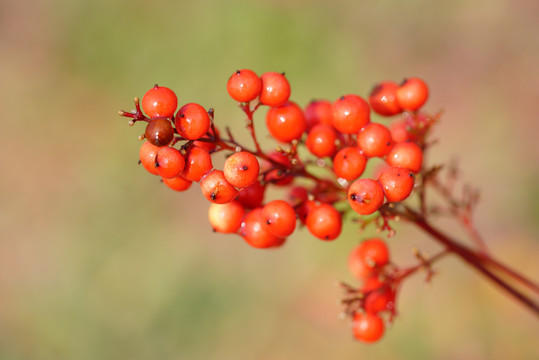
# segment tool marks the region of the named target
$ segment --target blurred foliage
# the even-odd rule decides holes
[[[216,109],[218,126],[230,125],[239,138],[245,135],[242,116],[225,92],[226,80],[236,68],[251,68],[258,72],[285,71],[292,84],[292,98],[303,106],[314,97],[332,99],[349,92],[365,95],[376,81],[414,75],[427,79],[433,93],[427,107],[430,111],[447,110],[435,135],[441,139],[428,160],[441,163],[452,157],[460,158],[463,178],[480,187],[484,196],[475,220],[495,254],[537,280],[537,178],[539,159],[537,111],[539,44],[533,36],[539,32],[538,2],[530,0],[429,2],[424,0],[363,2],[351,1],[197,1],[26,1],[4,0],[0,5],[0,105],[3,111],[2,124],[0,195],[0,360],[82,359],[346,359],[354,357],[385,359],[480,359],[538,359],[537,320],[456,260],[441,261],[432,288],[425,288],[420,274],[404,285],[400,299],[400,315],[381,343],[369,347],[353,341],[346,322],[339,319],[337,280],[352,281],[346,270],[346,254],[360,238],[354,225],[348,224],[342,237],[331,244],[316,241],[303,230],[296,233],[282,250],[266,252],[249,249],[239,237],[212,234],[206,219],[207,204],[195,186],[187,194],[174,194],[136,166],[141,126],[130,128],[115,112],[132,108],[131,100],[156,83],[174,88],[183,103],[194,101]],[[390,242],[396,263],[412,264],[411,247],[434,252],[438,247],[403,224]],[[452,223],[445,229],[462,234]],[[274,146],[264,138],[264,147]]]

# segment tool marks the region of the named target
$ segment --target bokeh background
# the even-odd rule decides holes
[[[0,174],[0,360],[156,359],[539,359],[537,317],[514,302],[456,259],[447,258],[436,266],[440,273],[428,287],[420,273],[405,284],[400,295],[400,316],[379,344],[367,346],[353,341],[347,322],[339,319],[337,279],[354,283],[346,268],[347,252],[362,238],[350,224],[341,238],[330,244],[315,240],[305,230],[297,232],[279,251],[252,250],[238,237],[213,234],[206,220],[207,203],[195,186],[187,193],[173,193],[137,165],[141,125],[131,128],[116,114],[119,109],[131,110],[133,96],[142,96],[155,82],[175,89],[182,103],[193,101],[216,109],[217,126],[230,125],[239,138],[245,136],[242,114],[225,92],[226,81],[236,68],[250,68],[258,72],[285,71],[292,85],[292,99],[305,106],[312,98],[335,98],[349,92],[367,95],[374,82],[420,75],[432,88],[427,110],[446,112],[434,135],[441,140],[428,159],[434,163],[459,158],[463,179],[481,188],[483,198],[476,214],[477,225],[495,255],[538,281],[539,181],[539,69],[539,2],[533,0],[377,1],[229,1],[1,0],[0,5],[0,107],[1,111]],[[413,265],[412,246],[433,253],[439,247],[407,226],[399,226],[397,236],[389,240],[396,263]],[[445,230],[456,236],[463,235],[458,225],[444,222]]]

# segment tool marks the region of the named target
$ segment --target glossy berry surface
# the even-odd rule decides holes
[[[331,204],[321,204],[309,210],[306,220],[306,225],[310,233],[321,240],[330,241],[335,239],[340,235],[342,227],[342,216]]]
[[[233,200],[238,194],[237,189],[232,186],[225,178],[223,171],[219,170],[211,170],[206,176],[202,178],[200,182],[201,190],[203,194],[209,201],[213,203],[222,204],[227,203]]]
[[[345,179],[349,181],[356,179],[363,174],[367,163],[367,158],[361,152],[357,147],[345,147],[338,152],[335,156],[333,160],[333,165],[334,171],[338,177]]]
[[[304,111],[307,125],[307,129],[310,130],[314,126],[319,124],[332,125],[333,119],[333,114],[332,105],[330,101],[326,100],[314,100],[308,104]]]
[[[385,241],[379,238],[372,238],[362,242],[357,249],[357,254],[358,258],[362,261],[369,267],[373,268],[377,267],[377,268],[381,267],[385,265],[389,262],[390,255],[389,254],[389,250]]]
[[[394,143],[404,142],[410,140],[414,138],[413,134],[410,133],[410,130],[406,120],[397,120],[399,121],[394,121],[390,124],[389,129],[390,129],[391,137]]]
[[[172,118],[179,102],[176,95],[170,88],[155,85],[152,89],[148,90],[142,99],[142,108],[143,110],[149,118],[163,117],[168,118]]]
[[[370,121],[370,105],[360,96],[351,94],[351,95],[342,96],[332,104],[333,116],[332,123],[335,128],[342,133],[347,134],[354,134],[359,132],[361,128],[368,124]]]
[[[169,179],[165,178],[163,178],[163,183],[169,188],[175,191],[181,192],[187,190],[191,187],[192,183],[193,182],[184,178],[181,175],[174,178]]]
[[[189,180],[197,182],[211,170],[212,170],[213,166],[211,157],[209,153],[206,149],[196,146],[191,146],[188,150],[185,157],[186,161],[185,167],[182,173],[183,177]]]
[[[211,123],[210,117],[205,109],[201,105],[194,103],[188,103],[180,108],[180,109],[176,115],[175,125],[179,135],[189,140],[196,140],[202,138],[209,130]]]
[[[230,96],[235,100],[241,102],[248,102],[253,100],[257,98],[261,92],[262,86],[262,81],[258,75],[251,70],[247,69],[237,70],[229,79],[227,83],[227,90]]]
[[[266,124],[269,131],[272,136],[279,141],[287,143],[300,138],[306,129],[306,122],[301,108],[295,103],[289,102],[278,107],[273,107],[266,113]]]
[[[210,224],[215,231],[222,233],[236,233],[239,229],[245,215],[245,211],[242,205],[237,201],[234,200],[225,204],[220,204],[212,203],[209,208],[208,213],[208,217]]]
[[[385,331],[385,327],[383,319],[377,315],[371,313],[367,313],[355,312],[353,319],[353,324],[352,326],[353,334],[356,339],[366,343],[373,343],[379,340],[383,336]]]
[[[155,161],[155,168],[157,172],[161,177],[166,178],[174,178],[180,175],[183,170],[185,166],[185,159],[183,155],[177,149],[169,147],[161,147],[156,156]]]
[[[399,167],[411,170],[413,173],[417,173],[421,170],[423,159],[423,153],[420,147],[416,144],[412,142],[404,142],[395,144],[387,156],[386,161],[389,166]]]
[[[322,124],[318,124],[311,129],[308,134],[306,141],[306,145],[310,152],[320,158],[328,156],[333,156],[337,149],[336,140],[337,142],[337,134],[333,127],[329,125]]]
[[[225,177],[230,184],[238,188],[244,188],[253,184],[257,179],[260,167],[257,158],[249,152],[237,152],[228,157],[224,164],[224,173]]]
[[[142,145],[139,152],[139,156],[140,162],[147,171],[154,175],[158,175],[157,171],[155,167],[155,160],[157,153],[160,149],[160,147],[154,145],[147,141],[145,141]]]
[[[255,248],[268,248],[277,247],[282,246],[286,239],[274,235],[263,226],[265,219],[263,213],[262,208],[256,208],[258,209],[251,210],[245,217],[240,229],[240,234],[249,245]]]
[[[358,142],[358,146],[366,157],[382,157],[388,154],[392,147],[393,143],[389,129],[384,125],[377,123],[370,123],[359,131],[357,140]]]
[[[262,223],[266,230],[278,237],[286,237],[292,234],[296,227],[296,213],[290,204],[282,200],[275,200],[270,202],[263,207],[263,214],[265,221]]]
[[[264,200],[266,186],[261,184],[259,181],[255,181],[254,183],[249,186],[242,189],[237,196],[237,200],[241,203],[244,208],[249,209],[253,209],[261,206]]]
[[[368,99],[372,110],[380,115],[385,116],[392,116],[398,114],[402,112],[402,110],[396,99],[396,93],[398,86],[395,82],[391,81],[383,81],[376,85],[371,92]]]
[[[384,169],[380,174],[378,181],[381,185],[387,200],[391,202],[397,202],[405,200],[411,193],[414,187],[415,180],[413,172],[406,169],[391,166]]]
[[[348,202],[354,211],[361,215],[366,215],[371,214],[378,210],[384,201],[384,194],[381,186],[378,182],[368,178],[363,178],[354,181],[350,186],[348,192]]]
[[[266,72],[261,77],[262,83],[262,87],[259,99],[261,104],[266,105],[273,107],[277,107],[282,105],[286,103],[290,96],[291,90],[290,85],[284,74],[275,72]]]
[[[158,118],[149,121],[145,131],[145,137],[148,141],[154,145],[159,147],[166,146],[170,144],[174,137],[174,131],[171,123],[168,119],[162,118]]]
[[[396,91],[396,98],[399,105],[402,109],[414,111],[417,110],[423,106],[427,100],[429,95],[429,90],[427,85],[422,79],[415,77],[411,77],[404,80],[401,84]]]

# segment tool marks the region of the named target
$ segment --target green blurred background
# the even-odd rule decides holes
[[[532,0],[478,1],[461,0],[440,2],[424,1],[207,1],[3,0],[0,4],[0,100],[2,125],[0,195],[0,360],[45,359],[421,359],[538,359],[538,319],[455,259],[447,259],[435,266],[441,274],[427,287],[420,274],[406,283],[400,295],[400,316],[379,344],[368,346],[353,341],[347,322],[339,319],[337,279],[353,282],[346,269],[346,254],[360,238],[350,224],[341,238],[330,244],[313,239],[306,231],[298,231],[279,252],[251,250],[239,237],[212,234],[206,218],[207,205],[195,185],[188,193],[173,193],[137,165],[141,125],[131,128],[116,114],[119,109],[131,110],[133,96],[141,96],[155,83],[175,89],[182,103],[194,101],[216,109],[217,126],[230,125],[239,138],[245,135],[242,115],[224,89],[228,77],[236,68],[250,68],[258,72],[285,71],[292,85],[292,98],[304,106],[312,97],[333,99],[350,92],[366,95],[376,81],[420,75],[430,84],[431,96],[426,108],[433,112],[446,109],[435,135],[441,139],[429,158],[435,163],[460,158],[462,178],[481,188],[483,197],[475,218],[493,253],[531,277],[538,280],[539,156],[538,136],[539,70],[539,2]],[[413,264],[412,246],[432,252],[439,248],[414,230],[402,225],[390,243],[396,263]],[[444,223],[445,229],[458,237],[463,233],[457,225]]]

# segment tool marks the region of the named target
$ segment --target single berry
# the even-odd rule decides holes
[[[145,131],[145,137],[149,142],[158,147],[167,146],[170,144],[174,137],[174,130],[170,121],[170,120],[163,118],[157,118],[149,121]]]
[[[154,145],[147,141],[145,141],[142,145],[139,152],[139,156],[140,162],[147,171],[154,175],[158,175],[155,165],[155,160],[157,153],[160,149],[160,147]]]
[[[261,92],[262,86],[262,81],[254,71],[246,69],[241,70],[237,70],[229,79],[227,83],[227,90],[230,96],[235,100],[239,102],[248,102],[253,100],[257,98]]]
[[[389,251],[384,241],[379,238],[373,238],[364,241],[355,247],[350,253],[348,259],[348,269],[352,275],[359,279],[365,279],[375,275],[379,269],[389,262]]]
[[[300,138],[306,129],[306,122],[301,108],[296,104],[292,102],[288,102],[278,107],[273,107],[268,110],[266,117],[266,124],[269,131],[272,136],[279,141],[287,143]]]
[[[402,109],[414,111],[422,107],[427,100],[429,95],[429,90],[427,85],[421,78],[412,77],[404,80],[400,85],[396,91],[396,98],[399,105]]]
[[[386,161],[388,165],[401,168],[408,169],[414,173],[418,173],[421,169],[423,160],[423,153],[420,147],[416,144],[412,142],[404,142],[395,144],[387,156]]]
[[[404,142],[409,140],[413,140],[415,137],[411,132],[406,120],[399,120],[391,123],[389,127],[392,139],[394,143]]]
[[[304,112],[306,120],[307,126],[307,130],[309,130],[316,125],[321,124],[330,125],[332,126],[333,119],[333,115],[332,104],[327,100],[314,100],[306,107]]]
[[[398,114],[402,112],[401,108],[397,102],[396,97],[396,93],[398,86],[395,82],[389,81],[383,81],[375,86],[371,92],[368,99],[370,105],[373,110],[380,115],[385,116],[392,116]]]
[[[374,275],[366,278],[361,289],[362,293],[365,294],[364,306],[365,312],[376,314],[376,313],[388,310],[394,310],[395,293],[390,284],[380,281],[378,276]]]
[[[213,203],[222,204],[227,203],[233,200],[238,194],[238,192],[225,178],[223,171],[219,170],[211,170],[206,176],[202,178],[200,182],[201,190],[203,194],[209,201]]]
[[[261,75],[262,84],[262,88],[259,99],[261,104],[266,105],[273,107],[277,107],[282,105],[286,103],[289,99],[291,90],[290,85],[283,73],[272,72],[268,72]]]
[[[191,187],[192,183],[193,182],[184,178],[181,175],[174,178],[169,179],[165,178],[163,178],[163,183],[168,187],[173,190],[180,192],[185,191]]]
[[[262,223],[266,230],[279,237],[286,237],[290,235],[294,232],[296,225],[296,213],[290,204],[282,200],[275,200],[270,202],[263,207],[263,214],[265,221]]]
[[[237,199],[242,205],[245,209],[253,209],[261,206],[263,202],[265,193],[266,186],[261,184],[259,181],[255,181],[254,183],[249,186],[242,189],[239,192]]]
[[[210,118],[206,110],[201,105],[194,103],[188,103],[180,108],[175,118],[175,125],[179,135],[189,140],[196,140],[202,138],[209,130],[211,123]]]
[[[320,158],[328,156],[333,156],[337,148],[336,144],[337,138],[337,133],[332,126],[323,124],[318,124],[311,129],[308,134],[306,141],[306,145],[310,152]]]
[[[359,131],[357,140],[358,142],[358,146],[366,157],[382,157],[388,154],[393,145],[390,131],[386,126],[376,123],[370,123]]]
[[[256,181],[259,174],[259,163],[256,157],[252,154],[248,152],[237,152],[227,158],[224,164],[224,173],[225,177],[230,184],[238,188],[244,188],[250,186]]]
[[[245,215],[245,211],[242,205],[237,201],[234,200],[225,204],[220,204],[212,203],[209,208],[208,212],[208,216],[210,224],[215,231],[222,233],[236,233],[239,229]]]
[[[185,166],[185,159],[183,155],[177,149],[169,147],[161,147],[157,153],[155,159],[155,167],[157,172],[161,177],[170,179],[179,176],[183,170]]]
[[[366,343],[373,343],[379,340],[383,335],[385,331],[385,327],[383,319],[377,315],[370,313],[365,313],[357,312],[354,314],[352,327],[353,331],[353,334],[356,339]]]
[[[333,160],[333,167],[335,172],[337,176],[346,180],[350,181],[355,179],[362,175],[365,169],[367,162],[366,156],[362,154],[360,150],[356,147],[345,147],[338,152],[335,156]]]
[[[169,88],[156,85],[153,88],[147,91],[142,100],[142,108],[146,115],[150,118],[162,117],[167,118],[172,118],[177,107],[178,101],[176,94]]]
[[[182,173],[183,177],[189,180],[197,182],[213,168],[212,160],[210,155],[208,151],[203,148],[196,146],[190,146],[185,157],[186,161],[185,167]]]
[[[309,210],[306,220],[306,225],[311,234],[322,240],[329,241],[336,239],[340,235],[342,227],[342,216],[331,204],[321,204]]]
[[[357,95],[347,95],[339,98],[332,105],[333,117],[333,121],[332,123],[335,128],[342,133],[347,134],[359,133],[360,129],[370,122],[370,106],[363,98]]]
[[[414,187],[414,183],[415,181],[413,172],[406,169],[391,166],[384,169],[379,176],[378,181],[381,185],[387,200],[390,202],[397,202],[402,201],[410,195]]]
[[[366,215],[371,214],[378,210],[384,201],[384,195],[382,187],[378,182],[368,178],[363,178],[354,181],[350,186],[348,190],[348,200],[350,205],[354,211],[361,215]]]
[[[287,239],[276,236],[267,230],[263,225],[265,220],[262,209],[261,207],[256,209],[252,210],[246,215],[239,231],[240,234],[249,245],[256,248],[265,248],[278,247],[284,244]]]

